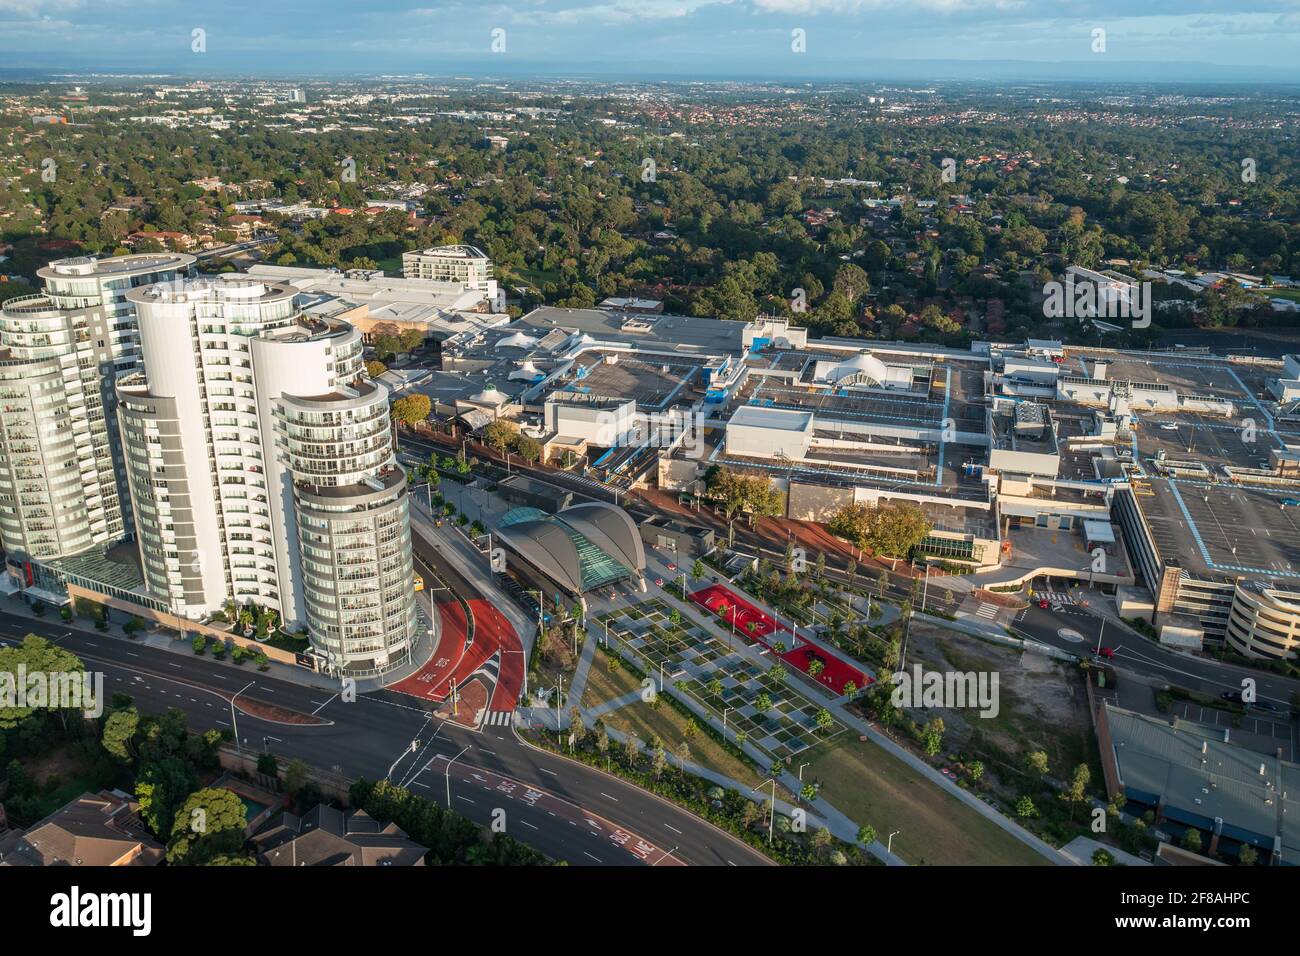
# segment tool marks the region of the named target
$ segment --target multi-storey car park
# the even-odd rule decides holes
[[[31,562],[65,558],[109,545],[129,534],[131,520],[115,420],[114,379],[139,365],[139,344],[133,309],[126,298],[131,289],[192,274],[195,258],[184,254],[158,253],[104,259],[80,258],[57,260],[37,271],[44,287],[42,293],[10,299],[0,307],[0,540],[11,572],[2,579],[32,586]]]
[[[232,601],[273,608],[289,627],[305,626],[325,670],[355,676],[377,675],[408,662],[417,625],[405,476],[394,460],[387,388],[364,375],[361,332],[345,322],[315,318],[297,310],[295,288],[242,277],[221,277],[137,290],[129,297],[138,311],[144,371],[119,381],[120,417],[147,591],[181,615],[204,618]]]

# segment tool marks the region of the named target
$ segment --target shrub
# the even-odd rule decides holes
[[[207,638],[203,635],[196,635],[191,642],[192,650],[195,655],[203,655],[207,646]]]

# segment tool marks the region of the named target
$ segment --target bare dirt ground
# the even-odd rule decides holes
[[[1073,667],[1047,657],[985,642],[938,626],[913,622],[908,652],[909,664],[920,661],[926,669],[998,674],[998,716],[985,718],[975,709],[945,709],[934,711],[945,723],[944,752],[967,751],[984,762],[996,779],[998,769],[1020,769],[1026,753],[1039,750],[1046,752],[1051,766],[1059,773],[1080,762],[1088,762],[1095,749],[1083,678]],[[913,716],[921,723],[932,715],[928,713]]]

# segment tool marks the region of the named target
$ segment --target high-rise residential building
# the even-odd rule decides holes
[[[10,561],[57,559],[108,546],[130,533],[129,501],[123,481],[123,458],[114,417],[114,381],[137,366],[139,347],[133,306],[126,296],[132,289],[192,274],[194,256],[165,253],[99,259],[77,258],[57,260],[37,271],[45,291],[9,300],[0,307],[0,541]]]
[[[420,279],[457,285],[482,292],[491,299],[497,299],[497,284],[493,276],[493,265],[491,259],[479,248],[467,245],[449,245],[403,253],[403,277],[410,279]]]
[[[144,371],[119,381],[119,413],[146,587],[181,614],[197,618],[233,602],[275,609],[287,628],[306,627],[327,671],[358,677],[384,672],[408,661],[417,625],[405,475],[395,459],[387,389],[365,376],[361,332],[343,321],[310,317],[296,309],[294,287],[231,275],[136,291],[130,296],[139,316]]]

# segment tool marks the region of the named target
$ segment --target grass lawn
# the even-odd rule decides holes
[[[820,745],[806,755],[812,761],[803,778],[820,782],[822,795],[852,819],[875,826],[882,842],[896,829],[893,850],[911,865],[1048,865],[1048,860],[872,742],[842,741]]]
[[[547,270],[525,269],[516,270],[502,269],[502,278],[506,280],[512,280],[520,284],[525,284],[539,290],[547,283],[555,283],[559,281],[560,275],[559,270]]]
[[[681,742],[686,741],[690,749],[690,759],[705,767],[726,775],[751,787],[756,785],[762,780],[749,766],[727,751],[706,734],[701,725],[694,737],[688,740],[685,734],[687,719],[664,698],[656,708],[640,700],[600,717],[607,727],[626,733],[633,733],[645,744],[656,734],[662,739],[665,750],[675,756]],[[607,671],[604,651],[598,651],[588,675],[583,701],[584,707],[591,707],[624,695],[640,688],[640,680],[625,667],[611,674]]]
[[[618,698],[640,688],[640,680],[624,666],[611,673],[607,667],[608,657],[602,652],[598,651],[588,672],[586,685],[582,699],[582,707],[591,708]]]

